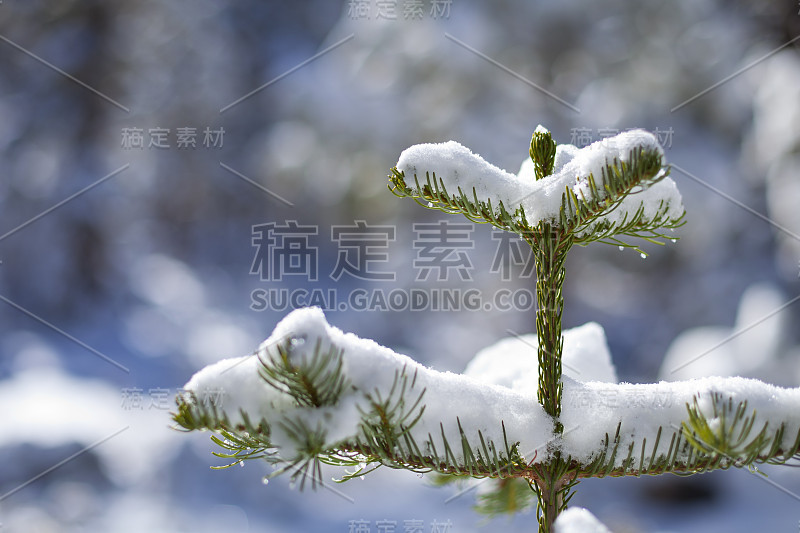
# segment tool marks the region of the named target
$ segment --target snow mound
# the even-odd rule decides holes
[[[554,529],[555,533],[611,533],[609,529],[598,520],[591,512],[584,508],[572,507],[561,513],[554,523]]]
[[[500,385],[522,392],[536,388],[538,381],[538,339],[536,334],[511,336],[481,350],[466,367],[464,374],[480,381]],[[616,370],[612,362],[603,328],[594,321],[563,332],[564,344],[562,358],[563,374],[575,380],[584,382],[597,381],[611,383],[618,383]]]

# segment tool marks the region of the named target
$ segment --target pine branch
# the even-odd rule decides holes
[[[261,364],[260,370],[261,376],[269,385],[295,399],[299,406],[318,407],[335,405],[348,383],[343,374],[341,351],[334,348],[323,354],[321,340],[317,338],[311,359],[301,358],[299,363],[292,359],[292,353],[301,344],[306,342],[305,337],[296,337],[284,343],[277,344],[274,351],[266,350],[258,354]]]
[[[612,439],[607,433],[593,460],[586,464],[570,459],[570,463],[579,478],[592,477],[611,477],[671,474],[688,475],[719,469],[750,467],[756,464],[784,464],[793,459],[800,459],[800,428],[796,422],[790,423],[793,414],[789,405],[785,406],[785,422],[771,424],[769,419],[757,424],[758,415],[755,410],[748,411],[748,401],[737,402],[719,392],[710,392],[710,415],[703,414],[700,395],[695,395],[691,404],[686,403],[687,417],[680,426],[660,427],[651,443],[647,438],[631,441],[625,449],[621,445],[621,433],[625,429],[620,421]],[[669,444],[665,451],[659,446],[666,442],[669,434]]]
[[[789,422],[773,423],[770,428],[770,421],[766,419],[760,427],[756,425],[758,414],[755,409],[748,412],[748,401],[734,402],[733,398],[725,398],[723,394],[715,392],[711,396],[711,415],[704,414],[699,404],[699,398],[695,397],[691,406],[687,406],[689,416],[682,426],[688,442],[699,452],[726,461],[737,467],[750,466],[757,463],[784,464],[792,459],[800,459],[800,427],[794,433],[788,433]]]
[[[314,489],[322,482],[322,465],[355,468],[341,476],[341,482],[362,476],[381,466],[408,470],[478,478],[533,478],[533,470],[519,452],[519,442],[509,442],[503,420],[496,421],[502,433],[502,443],[496,443],[479,430],[473,435],[468,435],[456,413],[452,414],[457,428],[457,439],[439,422],[439,432],[427,435],[411,432],[422,420],[426,410],[424,398],[427,391],[418,384],[419,367],[410,372],[406,363],[397,368],[390,385],[366,387],[351,382],[345,371],[346,351],[326,338],[297,335],[278,343],[267,342],[252,366],[258,377],[276,397],[263,406],[270,414],[255,424],[251,422],[251,413],[240,410],[234,418],[222,406],[204,400],[203,394],[193,391],[177,396],[178,409],[173,418],[184,430],[209,430],[215,433],[211,438],[222,450],[214,454],[231,462],[222,468],[254,459],[262,459],[278,468],[270,477],[289,472],[302,489],[309,478]],[[351,432],[341,428],[341,411],[348,408],[359,416]],[[214,375],[234,379],[228,372],[233,367],[240,371],[246,367],[240,361],[218,369]],[[238,378],[233,381],[248,390],[254,390],[254,385]],[[372,382],[381,383],[377,374]]]
[[[424,182],[421,186],[418,175],[414,174],[414,187],[409,187],[406,182],[406,174],[395,167],[391,169],[389,190],[396,196],[400,198],[410,197],[419,205],[428,209],[433,209],[449,214],[461,214],[471,221],[477,223],[487,223],[504,230],[513,232],[523,236],[531,234],[534,230],[527,222],[523,208],[519,207],[512,216],[500,200],[495,207],[490,200],[484,201],[478,199],[477,193],[473,187],[471,199],[459,186],[456,194],[450,194],[443,179],[437,178],[435,172],[426,172]]]
[[[699,452],[689,443],[681,430],[672,431],[666,453],[658,453],[664,432],[663,427],[659,428],[654,442],[650,443],[643,437],[639,446],[636,442],[631,442],[626,450],[622,449],[620,436],[621,424],[619,424],[612,439],[607,435],[593,461],[585,465],[581,464],[577,461],[571,460],[571,464],[577,473],[577,478],[604,477],[614,477],[650,475],[658,475],[669,473],[680,475],[694,474],[731,466],[719,459]],[[621,465],[617,459],[622,453],[626,454]],[[635,460],[638,451],[639,462]]]
[[[604,218],[610,211],[605,212],[589,224],[578,227],[575,233],[581,236],[575,239],[575,243],[584,246],[596,242],[633,249],[642,254],[647,254],[639,246],[620,239],[618,236],[625,236],[640,239],[658,245],[664,245],[667,239],[674,242],[679,238],[663,232],[659,229],[667,229],[671,231],[685,225],[685,213],[676,219],[669,216],[669,206],[661,202],[655,216],[645,217],[644,206],[640,207],[633,215],[625,213],[620,221],[614,222]]]
[[[395,196],[412,198],[421,206],[451,214],[461,214],[475,223],[488,223],[498,228],[516,233],[533,245],[537,226],[543,222],[558,228],[566,235],[573,235],[575,244],[585,245],[591,242],[599,242],[633,248],[644,254],[639,247],[625,241],[621,237],[635,238],[663,245],[662,239],[676,239],[660,230],[673,230],[683,225],[684,212],[662,197],[656,209],[641,203],[637,204],[638,195],[662,182],[669,175],[670,167],[665,165],[660,148],[644,144],[635,147],[622,156],[606,159],[596,172],[580,175],[577,168],[564,167],[559,174],[551,175],[556,157],[556,144],[548,131],[540,127],[533,135],[529,152],[534,164],[534,174],[537,181],[548,179],[567,184],[561,195],[560,209],[545,220],[532,219],[523,206],[524,197],[508,204],[498,197],[482,197],[474,186],[467,191],[456,185],[455,192],[449,190],[446,180],[440,175],[455,172],[434,168],[418,174],[414,165],[413,183],[409,183],[405,171],[395,167],[391,169],[389,189]],[[528,193],[534,198],[545,193],[543,189]]]
[[[362,433],[355,438],[331,445],[326,444],[324,431],[317,427],[310,426],[301,419],[283,419],[277,422],[298,445],[296,456],[287,459],[281,456],[281,450],[270,439],[266,421],[256,427],[249,423],[231,425],[228,416],[184,397],[178,404],[178,411],[172,418],[185,430],[210,430],[220,434],[211,436],[213,442],[227,452],[214,452],[215,456],[234,460],[229,464],[218,468],[226,468],[247,460],[260,459],[282,467],[272,477],[294,469],[293,478],[312,478],[313,488],[321,482],[319,464],[338,466],[355,466],[359,469],[345,475],[343,481],[363,476],[381,466],[423,473],[432,472],[456,476],[469,476],[475,478],[533,478],[533,471],[520,455],[518,443],[510,444],[505,440],[502,452],[479,432],[479,446],[475,449],[461,428],[458,447],[452,445],[445,434],[441,433],[443,448],[438,448],[432,435],[421,444],[407,431],[411,427],[397,426],[374,421],[373,415],[381,408],[373,403],[374,412],[368,414],[362,422]],[[457,459],[455,449],[463,460]]]
[[[583,192],[579,195],[572,189],[568,187],[564,193],[560,218],[562,227],[579,235],[587,233],[594,221],[611,213],[620,207],[623,201],[633,193],[635,188],[643,190],[656,184],[668,176],[671,169],[663,164],[663,156],[659,150],[647,149],[643,147],[637,147],[628,154],[626,162],[616,158],[605,162],[601,170],[599,183],[594,174],[590,174],[584,178],[588,195]],[[643,206],[631,218],[637,220],[639,231],[655,230],[662,226],[655,220],[648,220],[643,217]],[[663,202],[659,214],[664,217],[665,212]],[[670,218],[659,222],[671,223]],[[617,225],[611,224],[609,229]]]
[[[360,438],[352,443],[346,443],[342,446],[367,458],[369,462],[378,463],[389,468],[408,470],[419,473],[435,472],[446,476],[501,479],[522,478],[533,479],[535,474],[519,453],[519,443],[510,444],[505,439],[503,451],[498,452],[494,443],[485,439],[479,431],[480,447],[475,451],[469,443],[469,439],[461,430],[459,447],[454,449],[443,432],[441,436],[444,447],[437,448],[432,435],[420,446],[412,436],[406,433],[394,449],[387,449],[379,444],[370,443],[368,439]],[[457,459],[454,450],[458,450],[463,457],[462,462]]]
[[[540,180],[552,174],[555,162],[557,143],[552,139],[552,135],[547,129],[540,125],[536,129],[533,134],[529,151],[529,156],[534,164],[535,180]]]
[[[580,383],[563,377],[565,395],[587,395],[590,404],[601,406],[606,398],[619,398],[621,405],[593,413],[591,425],[580,430],[580,441],[572,441],[571,430],[562,431],[557,424],[538,426],[544,451],[525,458],[520,452],[521,443],[508,437],[536,419],[534,401],[466,380],[458,385],[482,400],[502,404],[505,412],[530,412],[531,420],[516,419],[509,433],[502,418],[478,417],[489,422],[489,429],[466,430],[458,412],[452,412],[455,430],[446,428],[448,415],[436,414],[443,419],[432,425],[428,410],[445,400],[440,386],[452,380],[372,344],[328,327],[319,311],[303,310],[276,329],[275,338],[283,338],[282,329],[300,332],[278,343],[266,341],[256,357],[229,360],[201,372],[192,380],[189,392],[179,395],[174,419],[184,430],[210,430],[220,450],[214,455],[228,460],[228,466],[259,458],[277,468],[269,477],[288,474],[296,486],[317,488],[323,481],[323,466],[330,465],[347,469],[339,481],[360,477],[382,466],[419,472],[434,472],[458,478],[516,480],[502,485],[478,503],[486,512],[519,509],[528,498],[515,490],[526,485],[534,491],[544,532],[569,502],[576,482],[587,477],[658,475],[666,472],[681,475],[765,463],[780,464],[800,456],[800,429],[794,415],[799,400],[795,392],[740,378],[719,378],[693,382],[693,386]],[[210,401],[204,391],[214,391],[220,383],[230,383],[250,393],[244,397],[249,408]],[[605,421],[619,420],[588,458],[577,458],[584,441]],[[654,399],[666,391],[687,407],[684,417],[674,409],[672,400],[646,406],[629,401],[643,394]],[[584,421],[583,409],[571,403],[562,410],[558,421],[574,427],[575,416]],[[643,418],[665,417],[662,427],[642,425]],[[738,401],[726,390],[745,391],[753,401]],[[351,430],[340,427],[348,412],[357,416]],[[364,363],[381,360],[379,364],[365,372]],[[493,419],[501,431],[490,431]],[[556,295],[550,304],[557,306],[561,298]],[[546,339],[550,334],[543,330],[539,338]],[[749,406],[760,405],[761,414]],[[552,257],[562,255],[550,249]]]

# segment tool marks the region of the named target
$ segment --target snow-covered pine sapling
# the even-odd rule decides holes
[[[516,233],[532,247],[537,275],[536,335],[503,340],[479,353],[462,375],[435,371],[387,348],[330,326],[318,308],[299,309],[286,316],[254,354],[212,364],[193,376],[178,399],[174,421],[185,430],[210,430],[223,451],[215,454],[237,464],[249,459],[263,459],[277,468],[270,476],[286,473],[301,486],[323,484],[322,464],[347,467],[340,481],[354,479],[381,466],[442,474],[438,479],[485,479],[477,507],[490,514],[519,511],[536,501],[539,532],[587,520],[586,515],[566,513],[564,522],[556,522],[581,478],[671,473],[688,474],[766,462],[778,464],[800,456],[800,389],[784,389],[744,378],[709,378],[674,383],[618,384],[601,326],[592,323],[562,332],[564,263],[571,246],[602,242],[643,252],[630,238],[659,243],[684,222],[682,202],[656,138],[643,130],[629,131],[582,148],[557,144],[542,126],[533,134],[529,155],[517,176],[498,169],[456,142],[418,145],[405,150],[390,175],[390,190],[398,197],[410,197],[422,205]]]

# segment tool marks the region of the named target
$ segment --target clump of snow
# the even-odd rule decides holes
[[[535,390],[538,384],[538,339],[536,333],[505,338],[479,351],[466,368],[464,374],[480,381],[504,386],[522,392]],[[562,357],[563,374],[577,381],[598,381],[612,383],[618,383],[616,370],[612,362],[603,328],[594,321],[563,332],[564,343]]]
[[[616,159],[628,163],[632,151],[640,148],[657,154],[664,160],[663,151],[654,135],[643,130],[630,130],[613,137],[603,139],[581,149],[571,145],[561,145],[557,147],[553,174],[540,180],[534,180],[533,163],[528,159],[523,164],[517,177],[487,162],[467,148],[452,140],[445,143],[415,145],[402,152],[395,167],[406,175],[406,183],[413,190],[416,186],[414,175],[422,186],[427,182],[426,173],[435,173],[437,181],[441,179],[451,196],[461,191],[471,200],[489,201],[498,213],[500,202],[512,216],[519,207],[523,207],[528,223],[532,225],[544,220],[558,223],[564,190],[570,189],[579,197],[590,198],[592,194],[587,178],[592,174],[599,186],[604,166]],[[673,180],[667,177],[652,185],[627,196],[619,207],[597,221],[618,222],[627,216],[629,220],[638,209],[643,208],[645,220],[654,218],[666,206],[668,218],[677,219],[683,214],[682,199]],[[605,196],[605,190],[600,185],[597,192],[601,199]]]
[[[556,146],[556,154],[554,160],[554,164],[553,173],[555,174],[560,172],[569,162],[573,160],[580,150],[578,147],[570,144]],[[529,157],[527,160],[533,161]]]
[[[201,397],[213,391],[223,391],[220,406],[234,424],[240,420],[240,408],[254,421],[265,419],[270,422],[279,421],[284,417],[301,419],[308,425],[319,428],[326,433],[326,443],[332,444],[354,438],[358,435],[361,416],[358,408],[368,411],[370,407],[365,395],[379,389],[385,396],[391,388],[397,372],[405,371],[410,378],[417,374],[414,387],[407,392],[410,403],[424,390],[424,415],[412,429],[411,434],[419,444],[432,440],[437,450],[442,450],[442,430],[451,444],[460,442],[459,421],[472,446],[480,446],[479,430],[487,441],[493,441],[499,450],[503,450],[502,420],[506,427],[508,443],[523,442],[543,446],[552,435],[552,424],[537,400],[535,389],[523,393],[503,387],[478,382],[472,378],[447,372],[435,371],[372,341],[345,333],[327,323],[321,310],[317,308],[307,308],[294,311],[278,324],[273,333],[258,349],[261,359],[266,360],[269,352],[277,343],[294,338],[290,357],[297,361],[311,357],[318,344],[321,354],[333,347],[343,350],[343,371],[349,385],[336,405],[317,409],[298,407],[292,397],[266,383],[259,375],[260,359],[254,356],[223,360],[198,372],[185,387]],[[283,431],[279,424],[273,424],[271,438],[287,457],[292,457],[295,444]],[[529,448],[521,451],[534,455],[535,449]],[[459,456],[461,446],[454,446],[453,451]]]
[[[655,152],[659,154],[663,165],[664,153],[656,137],[652,133],[639,129],[633,129],[621,133],[615,136],[605,138],[580,149],[568,164],[577,175],[580,182],[590,174],[594,174],[596,178],[599,178],[601,170],[607,163],[615,159],[625,162],[629,162],[629,158],[632,151],[640,148],[647,152]]]
[[[574,507],[570,507],[559,515],[554,524],[554,529],[555,533],[611,533],[609,529],[598,520],[591,512],[584,508]]]
[[[221,361],[198,372],[186,386],[201,398],[208,393],[223,391],[218,405],[234,425],[241,420],[241,410],[253,421],[268,420],[273,431],[271,438],[286,459],[295,455],[298,447],[279,422],[286,418],[300,421],[324,434],[327,447],[353,439],[360,434],[361,412],[370,410],[367,395],[378,390],[385,399],[399,371],[417,377],[413,388],[406,391],[406,405],[410,405],[424,389],[424,414],[410,432],[421,448],[431,441],[438,451],[443,449],[443,432],[457,459],[461,461],[459,422],[473,450],[480,446],[479,432],[503,451],[502,421],[510,444],[519,442],[523,457],[545,459],[550,449],[560,448],[561,452],[586,465],[597,457],[607,436],[612,440],[619,424],[621,441],[614,465],[620,468],[632,443],[634,464],[638,466],[644,439],[646,459],[651,456],[659,426],[663,430],[655,456],[667,454],[673,432],[680,432],[681,423],[688,418],[687,408],[697,396],[701,411],[711,417],[712,394],[717,393],[735,403],[748,401],[748,413],[757,412],[754,427],[761,428],[766,421],[773,430],[785,423],[783,450],[791,447],[800,429],[800,389],[782,389],[756,380],[741,378],[710,378],[673,383],[641,384],[617,383],[601,327],[592,323],[565,332],[562,413],[563,437],[554,438],[552,421],[538,404],[535,337],[507,339],[477,355],[464,375],[435,371],[375,343],[330,326],[319,308],[306,308],[289,314],[259,349],[259,355]],[[260,360],[266,360],[276,344],[291,340],[290,359],[296,362],[311,359],[317,346],[322,354],[333,348],[342,350],[342,369],[348,385],[336,404],[316,408],[300,407],[290,395],[267,384],[259,374]],[[569,378],[570,372],[585,381]],[[571,371],[566,364],[571,361],[575,366]]]
[[[528,215],[529,219],[539,213],[539,218],[544,218],[549,213],[557,213],[557,209],[560,204],[560,189],[557,194],[542,187],[543,181],[527,183],[517,180],[515,176],[487,162],[480,156],[453,140],[443,143],[413,145],[402,152],[396,165],[397,169],[405,173],[407,184],[413,187],[412,177],[416,175],[421,185],[425,185],[425,172],[435,172],[437,179],[443,180],[451,195],[456,194],[459,188],[471,199],[471,192],[474,188],[478,198],[481,202],[491,200],[496,207],[501,201],[509,212],[513,211],[526,195],[535,194],[549,200],[547,207],[537,211],[531,206],[532,211]]]
[[[621,466],[627,455],[629,446],[635,442],[632,456],[635,466],[639,464],[643,439],[647,439],[646,460],[651,455],[659,427],[663,428],[656,456],[668,453],[672,433],[680,430],[682,421],[687,420],[687,404],[691,405],[696,396],[702,413],[712,416],[712,393],[720,393],[724,399],[732,399],[735,406],[744,401],[748,401],[747,414],[756,413],[754,428],[761,428],[766,421],[773,432],[782,422],[786,425],[783,441],[783,449],[790,449],[800,429],[800,388],[785,389],[756,380],[737,377],[723,378],[706,378],[672,383],[664,382],[653,384],[609,384],[597,382],[583,383],[565,377],[561,418],[565,430],[561,451],[584,463],[595,457],[607,435],[612,440],[618,424],[620,425],[620,445],[615,464]]]

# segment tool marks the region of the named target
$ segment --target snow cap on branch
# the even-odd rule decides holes
[[[408,432],[424,454],[443,450],[449,441],[455,461],[464,461],[460,444],[463,436],[474,451],[481,446],[481,437],[503,451],[505,441],[517,445],[522,458],[546,460],[550,451],[558,448],[564,456],[587,466],[609,450],[603,443],[615,441],[615,429],[619,428],[617,450],[608,468],[627,470],[650,466],[649,459],[667,458],[671,468],[679,468],[699,453],[683,438],[681,447],[672,447],[672,435],[685,435],[684,428],[699,432],[700,447],[726,461],[753,460],[755,452],[761,457],[792,456],[800,445],[800,389],[785,389],[745,378],[709,378],[672,383],[642,384],[618,384],[606,350],[602,328],[593,323],[564,332],[564,354],[565,368],[586,382],[563,376],[564,396],[560,420],[564,428],[563,436],[555,436],[553,422],[536,399],[536,336],[507,339],[479,353],[464,375],[435,371],[381,345],[331,327],[318,307],[296,310],[283,320],[254,356],[223,360],[196,373],[185,387],[200,399],[218,393],[217,416],[233,427],[248,422],[270,424],[270,442],[285,459],[304,454],[303,441],[297,438],[297,423],[315,433],[320,451],[358,440],[376,398],[402,400],[405,406],[425,407]],[[746,417],[752,417],[753,437],[739,446],[726,435],[715,435],[719,427],[729,432],[747,422]],[[312,382],[311,391],[293,389],[277,378],[281,365],[290,369],[289,376]],[[398,376],[406,376],[408,386],[399,391]],[[506,355],[488,359],[506,349]],[[756,435],[767,424],[762,436]]]
[[[535,180],[535,165],[530,158],[526,159],[517,176],[494,166],[455,141],[436,144],[415,145],[402,152],[396,166],[396,171],[402,174],[411,196],[423,196],[425,186],[431,183],[433,189],[443,185],[449,196],[464,195],[468,202],[490,204],[496,216],[501,216],[501,207],[519,219],[521,207],[528,226],[533,228],[540,220],[560,225],[562,212],[568,199],[564,195],[573,195],[579,201],[612,203],[622,200],[616,208],[602,213],[589,225],[581,225],[577,235],[589,234],[598,226],[605,227],[630,221],[639,214],[643,227],[655,222],[657,226],[681,219],[683,213],[682,200],[674,182],[667,177],[663,151],[654,135],[644,130],[631,130],[601,140],[581,149],[571,145],[557,145],[552,175]],[[637,173],[636,165],[646,157],[655,170],[651,175],[645,176],[639,184],[619,197],[610,195],[603,179],[614,180],[628,171]]]
[[[712,429],[738,434],[745,420],[741,418],[734,424],[734,413],[744,401],[748,403],[742,413],[745,417],[753,415],[753,431],[745,434],[744,444],[754,441],[757,433],[767,424],[766,438],[757,451],[761,455],[769,455],[769,448],[778,436],[779,448],[790,455],[795,454],[800,427],[800,388],[785,389],[756,380],[737,377],[715,377],[668,383],[636,384],[580,383],[565,376],[564,381],[564,400],[561,416],[565,431],[561,447],[563,453],[584,464],[591,462],[603,448],[601,444],[607,437],[613,439],[613,429],[620,426],[619,447],[614,463],[617,468],[623,467],[632,445],[631,457],[634,468],[639,466],[644,451],[645,466],[651,454],[656,457],[673,452],[675,464],[686,462],[689,453],[698,454],[684,439],[684,447],[678,450],[671,449],[671,434],[680,433],[683,425],[688,419],[687,406],[696,406]],[[720,438],[708,451],[721,456],[729,463],[745,459],[744,455],[728,447],[731,443]],[[725,409],[724,415],[727,420],[723,423],[723,408],[727,404],[733,407]],[[785,431],[778,432],[782,424]],[[657,441],[657,451],[652,452]]]
[[[387,396],[399,374],[405,374],[413,384],[406,392],[405,402],[409,406],[423,392],[424,413],[409,432],[420,445],[432,439],[437,449],[443,450],[442,433],[450,443],[461,443],[460,428],[475,447],[480,446],[479,431],[487,442],[492,441],[502,451],[504,441],[501,420],[506,427],[508,443],[524,442],[542,446],[552,435],[552,423],[537,401],[535,388],[524,394],[501,386],[480,383],[469,377],[430,369],[371,340],[363,339],[328,325],[320,308],[307,308],[294,311],[279,323],[272,334],[259,348],[258,355],[221,361],[198,372],[185,387],[200,397],[209,391],[224,391],[218,410],[226,414],[233,425],[243,422],[242,411],[253,423],[263,419],[272,425],[272,439],[284,457],[292,457],[295,451],[290,436],[282,434],[281,426],[275,421],[297,418],[324,433],[326,446],[353,440],[359,435],[362,414],[370,409],[370,397]],[[296,397],[266,382],[262,368],[276,359],[277,346],[285,347],[283,352],[294,366],[308,363],[318,354],[341,353],[341,373],[345,384],[334,404],[319,406],[297,405]],[[460,446],[454,450],[457,459],[459,454]]]

